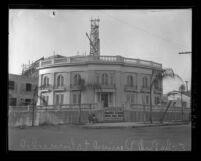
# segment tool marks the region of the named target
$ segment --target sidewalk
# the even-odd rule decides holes
[[[164,123],[156,122],[151,123],[153,124],[141,122],[125,122],[109,123],[103,123],[87,124],[86,124],[81,127],[94,129],[109,128],[133,128],[148,127],[165,126],[169,126],[173,125],[171,126],[180,125],[186,125],[191,123],[187,122],[183,122],[180,121],[176,122],[162,122]]]

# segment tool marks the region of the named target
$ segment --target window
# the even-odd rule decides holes
[[[112,95],[113,97],[112,93],[109,93],[109,103],[112,104],[113,102],[113,98]]]
[[[49,78],[48,77],[44,77],[43,85],[44,87],[48,87],[49,85]]]
[[[9,105],[12,106],[16,106],[17,100],[16,98],[9,98]]]
[[[146,88],[148,87],[148,81],[147,77],[143,77],[143,87]]]
[[[74,80],[74,85],[80,85],[80,82],[81,78],[79,74],[76,74],[74,77],[73,82]]]
[[[97,83],[99,84],[99,75],[97,75],[96,78]]]
[[[25,99],[25,105],[30,105],[31,103],[31,99]]]
[[[59,103],[59,95],[56,95],[56,105],[60,104]]]
[[[62,75],[59,75],[57,78],[57,87],[63,86],[63,81],[64,79]]]
[[[46,100],[47,106],[49,101],[49,96],[46,96]]]
[[[102,84],[104,85],[108,85],[108,76],[105,72],[103,75],[102,73]]]
[[[127,94],[127,102],[131,104],[135,104],[135,94]]]
[[[15,82],[13,81],[9,81],[9,88],[10,90],[14,90],[14,88]]]
[[[156,105],[160,103],[159,101],[159,97],[157,97],[159,96],[155,97],[155,103]]]
[[[28,83],[26,83],[26,91],[31,91],[32,89],[32,84]]]
[[[97,93],[97,101],[100,102],[101,102],[101,94],[99,93]]]
[[[111,84],[113,84],[113,75],[111,73]]]
[[[132,94],[131,97],[131,104],[134,104],[134,94]]]
[[[63,94],[56,94],[56,105],[62,105],[63,103]]]
[[[130,103],[130,94],[127,94],[127,102]]]
[[[41,105],[45,105],[44,106],[48,105],[49,100],[49,96],[45,96],[44,95],[40,96],[42,97],[41,101]]]
[[[78,92],[72,94],[72,103],[75,104],[79,104],[81,100],[80,93],[76,93]]]
[[[127,78],[127,85],[131,87],[133,86],[133,76],[129,75]]]
[[[155,80],[154,85],[157,90],[159,88],[159,84],[158,81],[156,81]]]
[[[76,104],[77,100],[76,102],[76,94],[73,94],[73,104]]]
[[[149,97],[150,96],[146,95],[146,104],[149,104]]]

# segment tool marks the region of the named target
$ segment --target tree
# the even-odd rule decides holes
[[[177,90],[171,91],[167,93],[167,96],[175,95],[176,94],[180,94],[181,98],[181,108],[182,120],[183,122],[183,100],[182,96],[185,91],[185,85],[183,84],[181,84],[178,91]]]
[[[42,96],[38,95],[38,89],[44,88],[42,87],[44,86],[39,87],[37,85],[34,89],[34,91],[32,101],[31,103],[32,107],[32,126],[34,126],[35,117],[35,113],[37,101],[39,98],[45,105],[46,108],[48,104],[48,103]]]
[[[158,83],[158,81],[161,81],[168,78],[173,78],[173,79],[177,78],[183,82],[182,78],[178,75],[174,73],[174,72],[171,68],[168,68],[164,69],[161,71],[152,70],[152,73],[150,81],[150,88],[149,92],[150,96],[150,123],[152,123],[152,96],[154,84]]]
[[[79,97],[79,123],[81,123],[81,96],[82,92],[86,91],[87,90],[93,90],[97,89],[101,90],[102,89],[100,84],[95,82],[90,82],[86,83],[84,79],[80,78],[79,83],[80,88],[79,89],[80,92]]]
[[[143,110],[143,121],[145,124],[146,120],[146,107],[144,98],[144,94],[140,95],[142,96],[142,100]]]

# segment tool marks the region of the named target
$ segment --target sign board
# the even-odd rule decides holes
[[[124,117],[124,113],[123,108],[109,108],[105,110],[104,113],[104,120],[110,121],[108,120],[113,121],[119,121],[117,120],[122,121],[123,121]]]

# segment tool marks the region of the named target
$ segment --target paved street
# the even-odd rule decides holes
[[[86,129],[81,126],[77,125],[61,125],[57,126],[50,126],[32,127],[28,127],[24,129],[14,128],[10,128],[9,133],[9,146],[10,150],[75,150],[127,150],[125,151],[132,150],[136,151],[141,150],[161,150],[176,151],[191,150],[191,126],[189,125],[166,126],[154,127],[129,128],[101,129]]]

